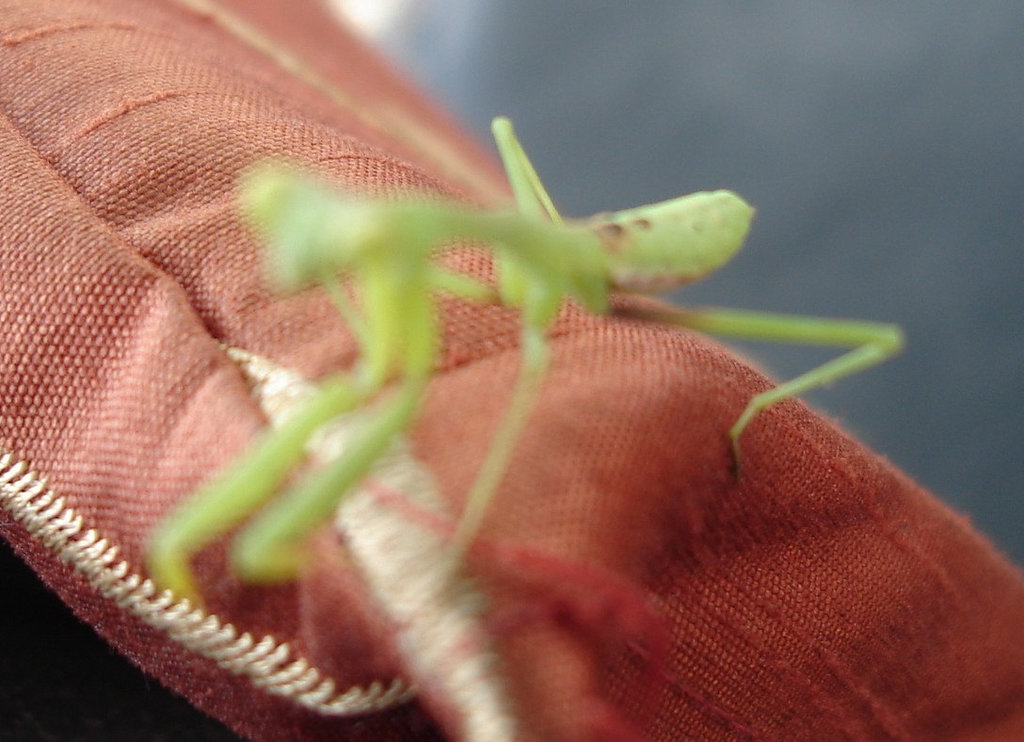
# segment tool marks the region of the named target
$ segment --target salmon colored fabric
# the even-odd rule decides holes
[[[233,189],[242,169],[269,156],[289,158],[353,188],[386,197],[416,189],[493,207],[505,196],[503,181],[492,160],[311,2],[172,0],[2,0],[0,14],[0,492],[6,513],[0,533],[68,606],[139,667],[248,739],[265,740],[977,740],[1024,740],[1024,584],[1020,575],[959,517],[884,461],[794,400],[758,416],[743,439],[744,468],[738,484],[730,473],[725,431],[766,379],[719,346],[695,334],[566,311],[554,331],[554,366],[465,573],[481,607],[473,609],[480,643],[495,659],[484,681],[468,683],[468,694],[491,682],[516,726],[511,736],[468,724],[465,702],[408,654],[401,623],[374,599],[338,536],[327,528],[314,539],[315,559],[297,583],[271,588],[241,585],[230,573],[219,544],[195,560],[214,630],[230,625],[237,634],[203,641],[167,606],[130,579],[143,576],[144,541],[163,515],[241,450],[266,423],[249,384],[225,348],[241,349],[312,380],[353,361],[353,340],[321,294],[276,298],[265,289],[258,247],[236,218]],[[457,514],[506,401],[519,362],[515,313],[446,301],[444,359],[409,445]],[[419,683],[418,698],[353,718],[322,712],[301,687],[270,671],[286,666],[332,680],[334,693],[400,677]],[[379,500],[419,528],[443,535],[449,525],[384,487]],[[454,257],[460,269],[486,277],[490,268],[475,250]],[[230,643],[244,632],[270,641],[263,649]],[[233,646],[236,655],[211,656],[216,640]]]

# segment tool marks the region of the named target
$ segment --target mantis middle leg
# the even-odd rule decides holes
[[[538,286],[535,279],[523,274],[515,263],[502,257],[499,251],[496,257],[498,264],[498,280],[502,303],[522,308],[521,359],[519,375],[503,419],[477,476],[467,496],[465,507],[454,536],[454,548],[462,552],[469,547],[506,470],[516,443],[524,429],[549,363],[550,355],[546,334],[563,297],[551,286]],[[499,116],[492,124],[492,130],[520,213],[531,218],[545,219],[561,225],[562,219],[516,136],[509,120]]]

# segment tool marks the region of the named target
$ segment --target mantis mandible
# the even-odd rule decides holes
[[[324,379],[317,394],[283,427],[264,433],[248,451],[163,521],[149,544],[148,565],[155,582],[182,597],[199,599],[189,563],[191,555],[261,510],[232,541],[231,560],[241,578],[258,583],[293,578],[303,564],[307,534],[328,519],[392,441],[411,426],[438,360],[440,339],[435,297],[443,293],[480,303],[500,303],[522,313],[521,370],[503,420],[469,493],[452,542],[462,552],[471,544],[525,424],[548,363],[547,331],[565,300],[574,300],[592,313],[611,314],[611,292],[656,293],[698,280],[725,264],[741,246],[749,229],[754,209],[730,191],[701,192],[650,205],[579,220],[562,220],[506,118],[498,117],[491,125],[518,210],[486,213],[455,204],[408,200],[388,202],[352,198],[287,169],[269,167],[251,174],[242,185],[242,208],[271,249],[271,276],[285,290],[321,282],[357,338],[360,354],[353,370]],[[737,310],[731,309],[619,309],[615,314],[742,338],[852,348],[847,353],[753,398],[727,433],[737,467],[741,434],[757,413],[773,404],[881,362],[902,348],[902,332],[892,325]],[[303,459],[306,442],[330,418],[369,405],[374,406],[358,444],[334,461],[308,474],[275,498],[284,480]],[[434,261],[436,249],[460,240],[483,244],[492,250],[498,271],[496,288],[443,268]],[[343,275],[358,296],[358,308],[339,283]]]

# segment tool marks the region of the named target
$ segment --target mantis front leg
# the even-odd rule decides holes
[[[340,503],[370,471],[396,437],[409,427],[416,414],[426,386],[424,379],[407,379],[382,402],[371,418],[363,427],[353,445],[332,462],[302,478],[296,485],[276,499],[234,540],[232,554],[232,560],[241,577],[252,582],[274,582],[294,578],[304,563],[306,542],[310,533],[329,519]]]
[[[158,584],[180,596],[196,601],[198,593],[189,563],[191,556],[236,526],[276,493],[277,489],[305,454],[305,447],[310,435],[330,419],[361,404],[369,394],[368,390],[344,377],[334,377],[323,382],[317,392],[283,428],[265,431],[248,452],[231,464],[229,468],[200,490],[162,522],[149,543],[147,557],[149,573]]]

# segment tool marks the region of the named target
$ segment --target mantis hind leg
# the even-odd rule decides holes
[[[754,396],[729,430],[735,466],[738,472],[740,457],[739,440],[745,429],[759,412],[781,401],[853,374],[882,362],[899,352],[903,346],[903,335],[900,328],[890,324],[724,309],[665,310],[630,309],[617,311],[618,316],[628,316],[685,327],[713,334],[763,341],[853,348],[849,352],[810,370],[770,390]]]
[[[757,413],[778,402],[832,382],[843,377],[850,375],[882,362],[898,351],[883,337],[877,342],[869,342],[809,371],[781,384],[773,389],[754,396],[728,432],[738,459],[738,441],[741,434]]]

